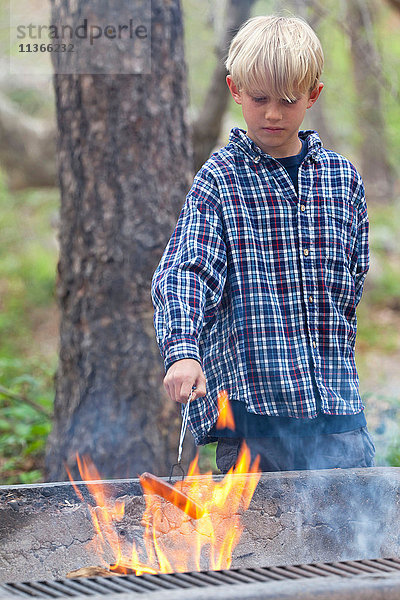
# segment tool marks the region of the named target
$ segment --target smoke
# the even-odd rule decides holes
[[[400,470],[395,468],[372,468],[358,469],[335,469],[331,470],[264,473],[254,496],[249,511],[242,517],[245,529],[240,546],[239,562],[234,561],[233,566],[239,566],[241,558],[248,567],[258,559],[266,565],[291,564],[398,556],[400,548],[400,498],[399,494]]]

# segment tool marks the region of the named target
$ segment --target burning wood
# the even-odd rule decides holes
[[[82,478],[86,481],[86,486],[96,502],[96,506],[88,505],[95,531],[91,546],[111,572],[124,574],[163,573],[197,571],[204,569],[214,570],[227,569],[231,564],[233,551],[238,543],[242,532],[241,515],[248,508],[260,477],[257,458],[252,465],[249,449],[244,445],[236,467],[221,479],[215,480],[210,472],[200,476],[196,458],[190,466],[187,478],[172,485],[149,473],[144,473],[140,478],[146,506],[142,519],[144,529],[142,539],[121,539],[116,525],[125,518],[125,500],[108,498],[106,485],[101,485],[101,477],[89,459],[77,459]],[[110,564],[105,557],[114,556],[114,564]],[[76,492],[83,501],[82,495],[75,485]]]
[[[178,508],[194,519],[198,519],[204,516],[205,510],[178,489],[155,475],[145,472],[138,478],[145,494],[154,494],[158,495]]]
[[[99,566],[93,566],[81,568],[77,570],[71,571],[65,576],[70,579],[79,578],[95,577],[96,576],[104,577],[117,576],[121,576],[121,574],[113,572],[109,570]]]

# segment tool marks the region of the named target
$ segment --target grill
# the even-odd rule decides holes
[[[98,564],[99,559],[92,547],[87,545],[93,537],[93,526],[86,506],[92,500],[83,483],[78,484],[86,502],[78,498],[71,484],[64,482],[26,486],[0,487],[0,598],[82,598],[124,600],[135,597],[156,600],[249,600],[269,598],[276,600],[291,599],[333,600],[348,598],[352,600],[400,600],[400,468],[371,468],[324,471],[263,473],[248,511],[243,516],[244,531],[233,557],[232,570],[209,573],[207,550],[201,557],[201,572],[102,578],[64,579],[65,574],[85,566]],[[104,481],[111,498],[127,498],[126,513],[117,528],[122,541],[142,540],[142,520],[144,504],[138,480]],[[114,562],[112,553],[103,560]]]
[[[133,598],[145,594],[150,598],[173,598],[177,600],[181,598],[289,598],[288,594],[297,599],[312,597],[304,585],[312,580],[314,584],[329,579],[328,586],[313,585],[312,598],[366,598],[371,599],[377,597],[373,593],[373,589],[379,586],[379,599],[400,598],[400,558],[305,564],[259,568],[242,568],[229,570],[136,576],[132,575],[106,578],[61,579],[50,581],[0,584],[0,598],[54,598],[115,596],[121,600],[121,593]],[[347,585],[339,585],[342,580],[347,580]],[[250,595],[244,590],[251,587]],[[278,595],[279,591],[286,593],[282,596]],[[319,590],[325,595],[318,596]],[[332,590],[336,590],[336,595],[332,595]],[[357,585],[360,580],[364,585]],[[328,594],[324,589],[331,590]]]

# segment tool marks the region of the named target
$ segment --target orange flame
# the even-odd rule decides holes
[[[232,554],[238,543],[243,530],[240,518],[249,505],[260,478],[258,456],[252,465],[249,448],[244,444],[237,463],[222,479],[214,480],[211,472],[200,475],[197,456],[190,466],[188,474],[184,481],[175,483],[173,489],[189,497],[189,502],[194,503],[202,508],[199,517],[195,519],[185,512],[185,506],[177,506],[150,490],[144,487],[145,510],[142,519],[144,530],[142,539],[128,543],[118,534],[117,523],[123,520],[125,512],[125,500],[113,499],[111,493],[107,493],[107,484],[101,483],[99,474],[89,458],[77,458],[79,471],[96,503],[95,507],[88,505],[96,534],[90,544],[106,566],[120,573],[135,572],[137,576],[146,573],[160,573],[183,572],[206,569],[217,570],[230,568],[232,560]],[[72,482],[79,497],[84,498],[76,485]],[[110,567],[109,559],[112,555],[114,562]]]
[[[216,424],[216,429],[222,429],[227,428],[233,431],[235,430],[235,423],[231,406],[228,398],[228,394],[226,390],[223,390],[219,392],[217,400],[218,405],[218,409],[219,415]]]

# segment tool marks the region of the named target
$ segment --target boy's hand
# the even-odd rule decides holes
[[[191,359],[183,359],[175,362],[169,368],[163,382],[166,390],[170,398],[174,401],[182,403],[186,403],[193,386],[197,388],[193,391],[192,400],[206,395],[206,380],[201,365],[197,360]]]

